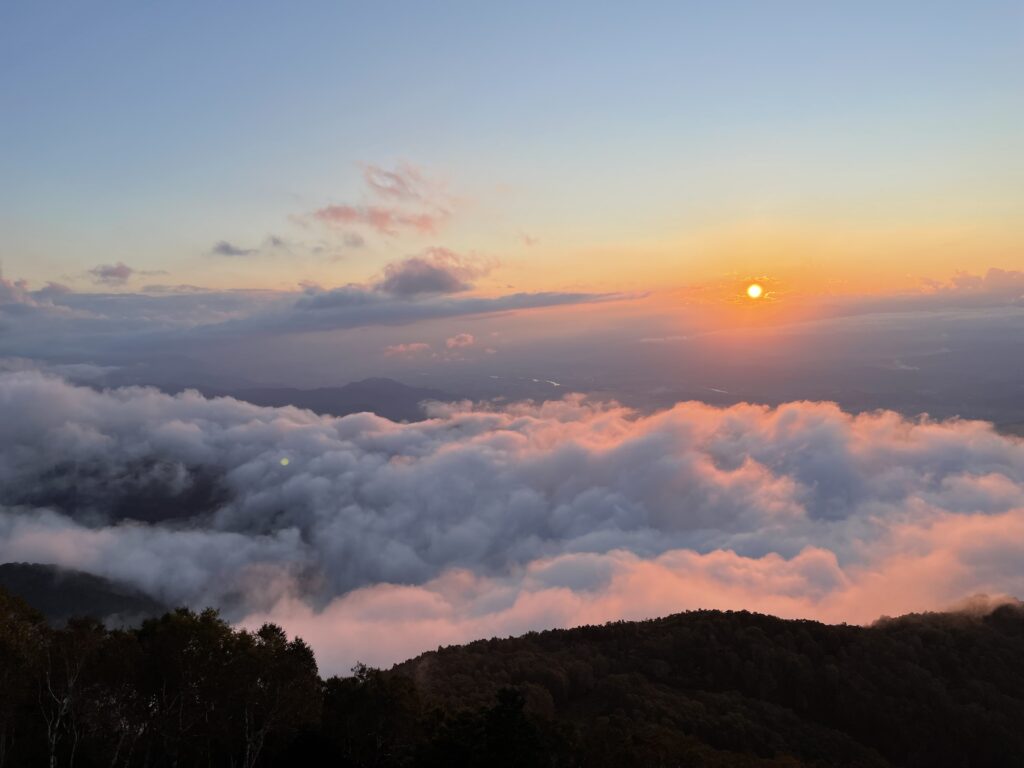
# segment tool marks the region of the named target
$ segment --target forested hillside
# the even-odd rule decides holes
[[[905,616],[866,628],[784,620],[750,613],[692,612],[646,622],[627,622],[483,641],[429,653],[385,671],[357,668],[351,677],[320,679],[311,649],[270,624],[254,633],[232,629],[213,612],[175,611],[130,630],[108,630],[94,620],[73,620],[60,630],[49,627],[24,601],[0,593],[0,766],[70,765],[85,766],[304,766],[1020,766],[1024,758],[1024,609],[1008,604],[991,611]]]
[[[109,626],[125,625],[165,613],[167,608],[145,594],[126,585],[116,583],[89,573],[39,563],[2,563],[0,567],[0,588],[26,601],[50,622],[59,626],[73,616],[87,614],[101,619]]]

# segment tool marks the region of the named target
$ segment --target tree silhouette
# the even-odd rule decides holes
[[[52,629],[26,603],[0,592],[0,768],[41,765],[128,768],[207,766],[471,767],[540,766],[551,768],[644,766],[956,766],[1020,766],[1024,755],[1024,609],[1007,604],[986,615],[928,614],[883,621],[871,627],[832,626],[739,612],[698,611],[645,622],[620,622],[439,649],[385,671],[358,665],[349,676],[320,680],[311,648],[270,623],[254,631],[231,628],[216,612],[179,609],[131,629],[110,631],[92,619],[76,619]]]

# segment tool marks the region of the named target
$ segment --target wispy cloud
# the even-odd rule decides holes
[[[221,240],[214,244],[210,251],[212,255],[231,257],[241,257],[251,255],[257,253],[259,249],[253,248],[243,248],[225,240]]]
[[[360,225],[365,226],[383,235],[394,236],[403,231],[413,231],[422,234],[435,234],[444,218],[435,213],[427,212],[411,213],[401,211],[395,208],[377,205],[360,206],[346,205],[330,205],[313,212],[313,219],[329,225],[346,227]]]
[[[471,346],[475,343],[475,339],[473,335],[468,333],[460,333],[446,339],[445,343],[446,349],[458,349]]]
[[[419,342],[405,343],[387,346],[384,350],[385,357],[408,357],[430,353],[431,349],[430,344]]]
[[[447,295],[398,296],[358,286],[347,286],[306,295],[284,310],[256,315],[248,319],[226,324],[216,331],[229,332],[246,328],[283,332],[330,330],[381,325],[402,325],[428,320],[473,315],[479,315],[603,301],[621,298],[617,295],[549,292],[512,294],[496,297],[458,297]]]
[[[958,272],[949,280],[945,282],[932,280],[925,281],[925,294],[963,301],[1003,302],[1024,307],[1024,271],[992,268],[980,275],[965,272]]]
[[[100,265],[88,271],[95,282],[106,285],[113,286],[123,285],[135,274],[135,270],[122,262],[112,265]]]
[[[367,188],[380,198],[403,202],[416,201],[433,207],[438,205],[439,199],[444,195],[439,185],[426,177],[420,169],[408,163],[400,163],[395,168],[390,170],[371,164],[364,166],[363,175]]]
[[[436,234],[451,215],[450,201],[439,185],[429,179],[418,169],[408,164],[401,164],[390,170],[374,165],[366,165],[362,171],[367,196],[376,202],[334,204],[321,207],[312,213],[312,219],[332,227],[345,228],[362,228],[387,237],[395,237],[406,233],[421,234]]]
[[[258,247],[244,247],[226,240],[221,240],[214,244],[209,251],[211,256],[234,257],[245,257],[268,253],[290,250],[291,246],[300,244],[290,244],[287,240],[277,235],[271,234],[266,236]]]

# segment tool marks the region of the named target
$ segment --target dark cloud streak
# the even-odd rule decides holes
[[[135,274],[135,270],[121,262],[114,265],[100,265],[89,271],[95,282],[106,285],[113,286],[123,285]]]
[[[232,257],[242,257],[252,255],[258,252],[259,249],[251,248],[244,248],[233,244],[225,240],[220,240],[211,249],[211,254],[219,256]]]

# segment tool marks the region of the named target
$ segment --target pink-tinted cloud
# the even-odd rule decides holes
[[[387,346],[384,350],[385,357],[411,357],[429,353],[431,349],[430,345],[422,342],[414,342],[412,343],[404,343]]]
[[[360,206],[346,205],[330,205],[313,212],[313,218],[328,225],[344,227],[358,225],[363,225],[383,235],[395,236],[404,231],[410,231],[422,234],[435,234],[446,216],[435,212],[405,212],[396,208],[377,205]]]
[[[37,300],[30,290],[28,282],[24,280],[14,280],[6,279],[0,273],[0,306],[5,305],[35,306]]]
[[[698,607],[746,608],[784,615],[863,622],[885,614],[940,608],[973,593],[1024,595],[1024,441],[1000,435],[984,422],[911,420],[890,412],[850,414],[829,403],[794,402],[774,408],[744,403],[724,409],[690,402],[651,415],[571,396],[559,401],[491,407],[434,404],[427,421],[403,425],[365,413],[337,419],[293,408],[265,408],[188,391],[174,397],[143,388],[99,391],[26,370],[0,374],[0,559],[54,562],[130,583],[170,603],[242,605],[230,617],[255,623],[270,617],[312,641],[327,672],[342,671],[355,660],[388,663],[441,643],[616,618],[638,618]],[[140,522],[130,518],[140,499],[156,492],[161,499],[189,499],[195,517]],[[218,491],[206,498],[194,492],[212,484]]]
[[[364,166],[363,173],[364,180],[369,190],[378,197],[401,202],[418,202],[433,206],[437,205],[441,192],[438,185],[426,177],[420,169],[408,163],[402,163],[390,170],[371,164]]]
[[[439,646],[554,627],[570,627],[622,619],[641,620],[693,609],[750,610],[790,618],[810,618],[828,622],[869,623],[883,616],[955,607],[967,595],[985,593],[987,605],[1024,593],[1024,574],[1012,564],[1024,561],[1024,513],[1024,508],[995,516],[944,517],[928,528],[902,527],[894,530],[885,556],[865,564],[842,567],[833,551],[809,546],[790,559],[771,553],[758,557],[742,556],[732,551],[670,550],[649,560],[624,550],[600,554],[569,554],[531,562],[505,578],[480,576],[464,569],[452,569],[424,585],[375,585],[351,592],[318,611],[300,599],[285,595],[270,611],[250,615],[242,623],[253,627],[274,620],[305,638],[316,649],[320,665],[332,670],[346,670],[357,662],[386,666]]]
[[[71,289],[59,283],[49,282],[43,288],[36,290],[31,289],[28,282],[24,280],[9,280],[0,273],[0,315],[21,316],[35,313],[51,316],[58,316],[68,319],[76,319],[90,315],[86,312],[80,312],[56,303],[61,299],[72,294]]]
[[[418,169],[408,164],[401,164],[391,171],[372,164],[364,167],[363,176],[369,198],[376,198],[379,202],[364,204],[335,204],[318,209],[312,215],[313,219],[333,227],[366,228],[384,236],[393,237],[406,233],[419,234],[435,234],[450,216],[450,202],[439,185],[431,181]]]
[[[944,296],[966,296],[985,297],[995,300],[1001,300],[1011,303],[1024,303],[1024,271],[989,268],[982,276],[965,272],[958,272],[947,282],[931,280],[924,282],[927,292]]]
[[[474,336],[468,333],[459,333],[452,337],[447,338],[445,344],[446,348],[451,349],[458,349],[468,347],[473,345],[475,341]]]

